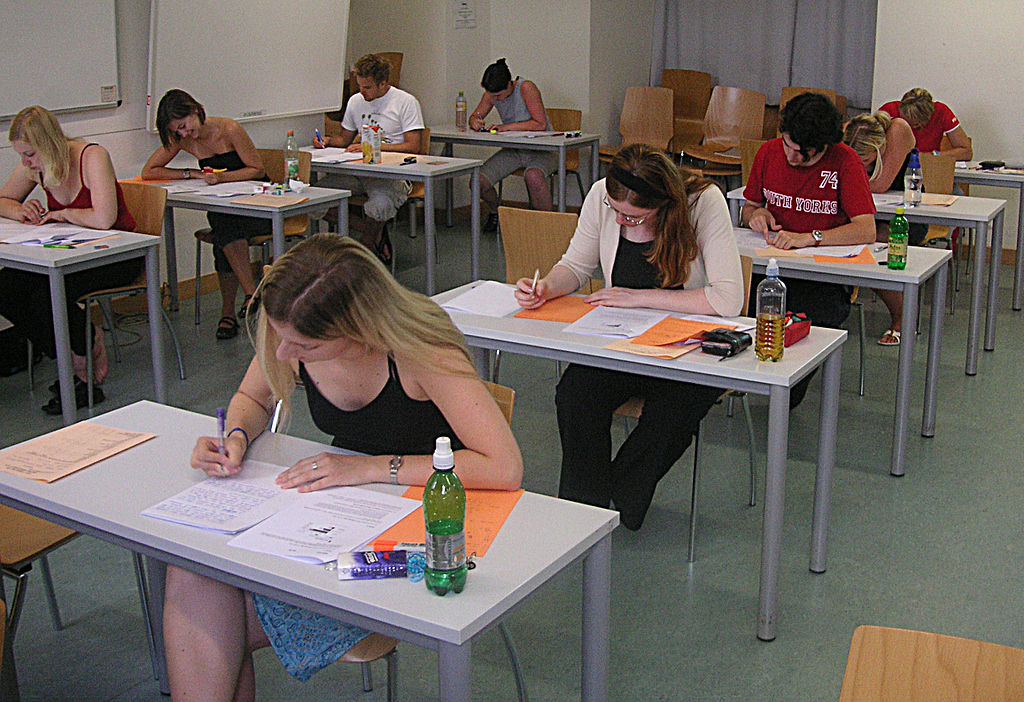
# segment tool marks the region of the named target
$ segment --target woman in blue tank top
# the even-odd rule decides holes
[[[508,424],[474,370],[462,337],[444,311],[428,298],[400,286],[373,254],[350,238],[324,234],[309,238],[278,259],[257,288],[253,312],[259,310],[257,352],[227,410],[225,455],[220,454],[216,437],[199,437],[192,456],[192,466],[213,477],[238,474],[249,445],[265,428],[277,399],[287,405],[298,375],[304,380],[313,421],[340,446],[357,449],[370,455],[317,454],[296,462],[276,479],[281,488],[308,492],[331,486],[382,482],[423,485],[432,472],[431,450],[439,433],[452,437],[461,479],[467,488],[519,489],[523,462]],[[271,645],[290,674],[303,681],[350,651],[361,657],[391,650],[394,640],[267,597],[256,595],[178,567],[167,567],[164,631],[172,697],[186,690],[197,699],[252,699],[255,692],[251,651]]]
[[[493,107],[497,110],[502,123],[490,128],[496,132],[519,131],[547,131],[551,129],[539,89],[533,82],[517,76],[514,81],[503,57],[486,69],[481,84],[485,91],[479,103],[470,115],[468,122],[471,129],[481,132],[485,127],[485,117]],[[547,176],[556,168],[557,160],[553,152],[511,149],[506,148],[493,155],[485,162],[480,171],[480,195],[490,211],[484,226],[485,231],[496,231],[498,199],[494,184],[520,168],[524,168],[524,176],[532,205],[537,210],[549,211],[553,210],[552,197]]]

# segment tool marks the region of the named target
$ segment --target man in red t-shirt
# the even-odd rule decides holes
[[[972,144],[953,112],[946,104],[934,100],[929,92],[922,88],[914,88],[904,94],[900,101],[890,101],[881,106],[880,110],[885,112],[894,118],[901,117],[909,123],[913,131],[919,151],[952,156],[957,160],[969,160],[973,158]],[[947,137],[951,147],[941,151],[941,143],[943,136]]]

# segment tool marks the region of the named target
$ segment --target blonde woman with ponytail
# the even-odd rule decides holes
[[[472,366],[462,337],[445,312],[425,296],[402,288],[369,250],[353,239],[326,234],[310,237],[277,260],[258,287],[253,306],[259,310],[256,354],[228,408],[224,456],[215,437],[199,437],[192,456],[192,466],[213,477],[238,474],[250,443],[265,429],[277,399],[287,405],[297,376],[302,379],[313,422],[338,445],[366,455],[349,455],[324,452],[302,459],[278,476],[279,487],[306,492],[333,486],[378,482],[423,485],[432,472],[431,455],[437,435],[450,436],[460,477],[467,488],[518,489],[523,475],[520,452],[506,421]],[[164,627],[171,693],[175,700],[254,699],[252,651],[270,644],[293,677],[304,680],[353,649],[385,652],[396,643],[386,637],[169,565],[167,573]]]

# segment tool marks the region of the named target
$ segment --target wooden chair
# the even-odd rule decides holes
[[[400,82],[401,72],[404,55],[402,52],[376,52],[376,54],[387,60],[391,67],[389,79],[389,84],[395,87],[400,87]],[[351,95],[357,93],[359,90],[354,71],[350,71],[349,75],[343,86],[343,91],[340,114],[337,118],[339,121],[343,115],[348,100]]]
[[[694,439],[693,475],[692,473],[687,562],[692,563],[695,558],[695,541],[697,525],[697,504],[700,460],[703,430],[702,420]],[[749,450],[749,506],[756,506],[756,496],[755,438],[747,394],[730,390],[721,394],[718,403],[727,398],[730,402],[728,415],[732,416],[731,402],[734,397],[740,397],[747,427]],[[740,256],[742,276],[744,281],[744,296],[740,316],[746,316],[748,311],[752,273],[753,258],[746,256]],[[632,397],[617,408],[615,414],[627,418],[638,420],[643,410],[643,399],[639,397]]]
[[[960,702],[1002,702],[1019,701],[1024,690],[1024,650],[1003,645],[964,638],[920,631],[864,625],[858,627],[853,634],[840,696],[840,702],[930,702],[940,700],[956,700]]]
[[[668,150],[673,136],[673,93],[669,88],[641,86],[632,86],[627,88],[620,118],[619,131],[622,138],[619,147],[604,146],[599,148],[599,159],[608,164],[619,148],[635,143],[645,143],[663,150]]]
[[[283,149],[257,149],[267,178],[273,183],[283,183],[286,178]],[[194,322],[197,326],[200,322],[200,296],[199,291],[200,281],[201,243],[212,244],[212,230],[208,227],[196,231],[195,280],[196,289],[194,311]],[[305,235],[309,228],[309,216],[304,214],[287,217],[284,222],[284,235],[286,239]],[[248,239],[249,247],[260,247],[263,262],[268,263],[270,256],[270,248],[273,238],[271,234],[253,236]],[[299,151],[299,180],[309,184],[311,173],[311,154],[306,151]]]
[[[924,189],[925,193],[952,194],[954,182],[955,158],[951,156],[942,156],[929,153],[920,153]],[[959,286],[959,253],[957,243],[957,228],[934,224],[928,226],[928,231],[920,245],[925,246],[942,245],[953,253],[950,263],[953,273],[951,277],[950,312],[955,308],[955,296]]]
[[[162,238],[166,190],[158,186],[129,181],[121,183],[126,205],[136,221],[135,232]],[[89,319],[92,303],[97,303],[104,316],[111,334],[116,362],[120,361],[119,347],[112,315],[108,306],[112,299],[125,296],[133,296],[146,292],[148,281],[144,270],[137,279],[130,284],[93,291],[79,298],[78,302],[83,305]],[[86,324],[86,344],[88,407],[93,407],[93,358],[92,354],[93,338],[91,325]],[[185,375],[182,356],[175,331],[165,310],[161,307],[161,313],[174,347],[179,367],[179,378],[184,381]],[[149,323],[159,323],[154,319]]]
[[[582,122],[582,111],[573,109],[553,108],[547,108],[546,113],[553,130],[565,132],[581,130]],[[566,151],[566,174],[575,176],[580,194],[580,203],[586,197],[579,171],[579,149],[571,149]],[[558,171],[554,171],[549,176],[550,188],[554,193],[554,180]],[[498,190],[498,203],[502,202],[502,180],[497,184]],[[509,175],[523,177],[525,172],[523,168],[519,168]]]
[[[425,201],[425,183],[420,181],[412,182],[412,188],[408,196],[407,203],[409,210],[409,223],[410,227],[409,238],[416,238],[417,234],[417,220],[416,211],[418,206],[426,206]],[[422,130],[420,148],[418,153],[422,155],[430,155],[430,129],[426,127]],[[392,272],[394,272],[395,258],[393,254],[392,259]]]
[[[724,156],[720,154],[740,148],[741,139],[761,139],[766,99],[764,94],[746,89],[717,85],[713,89],[703,123],[701,142],[682,144],[681,149],[686,155],[705,161],[707,166],[699,170],[706,176],[741,176],[741,163],[737,158],[739,154]]]
[[[711,74],[699,71],[680,69],[664,69],[662,73],[661,86],[673,90],[673,138],[671,146],[672,151],[678,151],[684,143],[696,143],[700,141],[703,133],[703,121],[711,97],[713,82]]]
[[[757,153],[766,140],[759,139],[745,139],[740,140],[741,164],[741,176],[742,186],[748,182],[754,159]]]

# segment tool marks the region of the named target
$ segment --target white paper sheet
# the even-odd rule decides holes
[[[200,179],[196,178],[186,180],[174,181],[160,185],[166,190],[168,194],[172,194],[190,192],[196,192],[209,187],[207,183]]]
[[[4,242],[10,244],[19,244],[31,246],[58,245],[64,244],[73,245],[108,237],[113,233],[109,230],[94,230],[67,224],[48,224],[35,226],[28,230],[24,230],[13,235],[4,237]]]
[[[38,233],[39,229],[38,225],[25,224],[6,219],[0,219],[0,241],[8,241],[10,238],[31,233]]]
[[[486,280],[446,302],[441,306],[446,309],[465,312],[493,317],[502,317],[522,310],[514,296],[515,285]]]
[[[563,331],[580,334],[626,338],[636,337],[667,317],[670,313],[660,310],[599,306],[592,311],[565,327]]]
[[[897,205],[904,202],[904,196],[902,192],[897,192],[889,191],[884,193],[877,193],[873,194],[873,200],[876,206],[881,205]]]
[[[253,181],[232,181],[203,187],[196,193],[204,196],[221,197],[228,197],[246,194],[253,194],[255,186],[263,184]]]
[[[804,255],[812,255],[851,258],[860,254],[867,245],[859,244],[850,246],[820,246],[786,250],[779,255],[793,254]],[[763,236],[747,229],[734,229],[737,245],[741,249],[763,249],[769,246],[765,241]]]
[[[295,502],[260,524],[230,540],[229,545],[253,551],[286,557],[306,562],[325,563],[336,559],[339,553],[352,551],[392,526],[421,505],[418,501],[356,487],[340,487],[302,494],[303,499]]]
[[[351,161],[361,160],[362,156],[361,152],[349,152],[345,148],[335,147],[316,148],[312,147],[303,147],[301,150],[309,152],[312,157],[312,162],[317,163],[337,163]]]
[[[234,534],[249,528],[274,514],[301,496],[294,490],[284,490],[275,483],[275,478],[283,471],[283,467],[263,462],[247,460],[243,464],[243,470],[234,476],[223,478],[208,478],[143,511],[142,515],[228,534]]]

